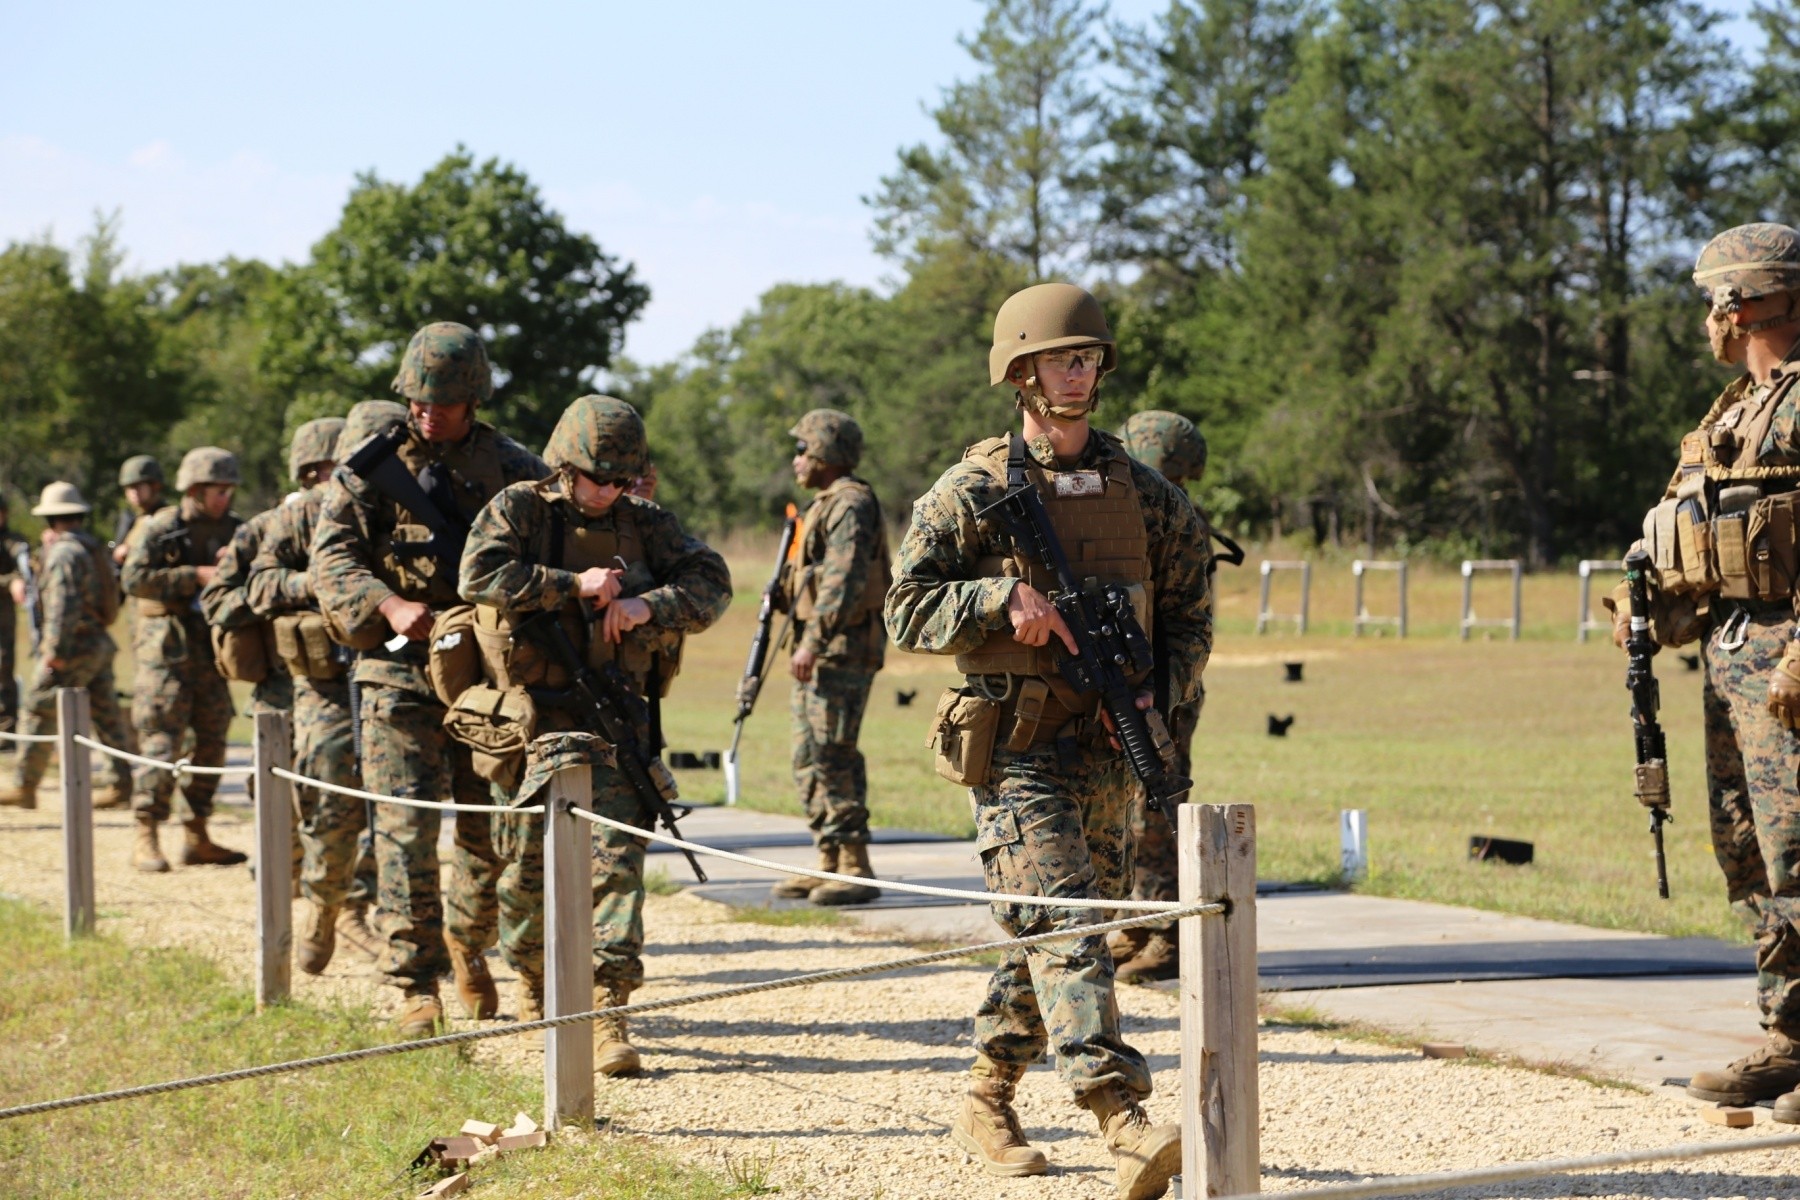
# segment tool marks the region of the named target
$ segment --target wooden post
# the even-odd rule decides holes
[[[1268,560],[1263,560],[1260,566],[1259,610],[1255,632],[1259,635],[1266,631],[1270,614],[1271,577],[1272,567]]]
[[[57,689],[58,729],[65,866],[65,936],[70,940],[93,933],[95,926],[95,906],[91,760],[88,748],[74,743],[75,736],[91,737],[90,698],[85,688],[61,688]]]
[[[1309,624],[1310,606],[1311,565],[1309,560],[1301,563],[1301,600],[1298,618],[1298,633],[1302,635],[1307,633]]]
[[[290,783],[272,774],[276,767],[292,770],[291,716],[283,712],[254,713],[255,832],[258,950],[256,997],[258,1010],[287,998],[291,993],[293,864],[292,860],[293,812]]]
[[[1401,560],[1397,568],[1399,591],[1398,624],[1398,635],[1402,640],[1408,636],[1408,567],[1406,561]]]
[[[1512,612],[1510,640],[1515,641],[1520,640],[1522,629],[1522,563],[1518,560],[1514,560],[1511,567],[1512,579]]]
[[[590,1009],[593,997],[593,898],[592,834],[588,824],[571,814],[572,808],[590,809],[592,796],[591,767],[583,765],[563,768],[552,777],[544,814],[545,1016],[556,1017]],[[591,1130],[594,1118],[593,1023],[585,1021],[545,1029],[544,1046],[545,1126],[553,1131],[569,1124]]]
[[[1255,818],[1253,805],[1178,805],[1179,894],[1183,904],[1223,899],[1230,906],[1225,914],[1191,918],[1180,922],[1180,998],[1183,1135],[1183,1197],[1197,1198],[1254,1193],[1260,1191],[1259,1094],[1257,1059],[1257,971],[1255,915]]]

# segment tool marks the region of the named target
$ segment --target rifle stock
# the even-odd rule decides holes
[[[374,489],[403,508],[431,533],[431,537],[421,542],[394,542],[395,553],[409,557],[429,557],[437,560],[440,568],[452,582],[457,577],[469,527],[456,512],[446,513],[395,455],[408,435],[405,427],[395,425],[373,436],[345,461],[344,466]]]

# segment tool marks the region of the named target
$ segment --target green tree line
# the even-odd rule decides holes
[[[994,308],[1014,288],[1043,279],[1076,279],[1101,294],[1121,343],[1121,368],[1103,386],[1102,423],[1154,406],[1190,415],[1210,438],[1213,465],[1198,494],[1225,527],[1447,554],[1522,554],[1535,563],[1621,550],[1669,469],[1674,441],[1702,412],[1725,378],[1707,356],[1690,263],[1709,234],[1747,219],[1800,220],[1798,0],[1758,3],[1759,53],[1729,40],[1723,13],[1688,0],[1177,0],[1144,25],[1117,21],[1083,0],[989,0],[968,35],[965,76],[928,103],[935,131],[870,186],[871,239],[894,269],[887,287],[784,283],[670,364],[622,361],[622,332],[650,299],[634,272],[548,208],[522,172],[457,151],[414,184],[359,178],[338,224],[294,267],[232,261],[126,278],[109,221],[72,253],[35,241],[0,254],[1,483],[16,493],[60,472],[105,492],[111,463],[139,444],[171,454],[202,439],[239,448],[259,496],[278,490],[280,432],[305,418],[381,393],[407,332],[428,319],[459,318],[488,334],[499,377],[494,419],[531,442],[580,391],[605,386],[645,409],[667,499],[712,532],[770,522],[790,497],[788,426],[821,404],[852,412],[868,432],[867,473],[895,517],[970,443],[1004,426],[1009,398],[987,384],[985,352]]]

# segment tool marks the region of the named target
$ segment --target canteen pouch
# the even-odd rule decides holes
[[[1800,491],[1790,491],[1758,500],[1750,507],[1745,533],[1747,574],[1752,595],[1758,599],[1773,600],[1790,598],[1794,593],[1796,581],[1800,578],[1800,519]]]
[[[536,731],[537,715],[534,703],[524,688],[501,689],[477,683],[465,689],[448,710],[442,724],[450,737],[470,749],[472,764],[478,776],[510,792],[518,786],[525,765],[528,749]]]
[[[312,611],[297,611],[279,614],[271,622],[275,655],[295,677],[322,680],[339,678],[346,673],[346,664],[341,660],[322,614]]]
[[[434,620],[428,644],[427,677],[438,700],[447,707],[453,706],[466,690],[483,682],[483,661],[475,634],[476,610],[474,605],[462,604],[445,609]]]
[[[985,785],[990,778],[1001,704],[963,688],[949,688],[940,696],[926,746],[934,749],[934,768],[940,776],[956,784],[973,787]]]
[[[210,627],[214,661],[220,674],[230,680],[259,684],[269,677],[272,657],[268,622],[258,620],[245,625],[230,628]]]

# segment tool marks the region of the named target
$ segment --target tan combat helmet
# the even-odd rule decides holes
[[[1716,236],[1701,250],[1693,274],[1693,282],[1705,292],[1715,318],[1726,318],[1741,310],[1744,301],[1766,296],[1800,291],[1800,231],[1783,224],[1765,222],[1737,226]],[[1795,304],[1791,298],[1786,313],[1732,328],[1734,337],[1787,323],[1795,314]]]
[[[390,400],[368,400],[352,405],[337,441],[335,458],[339,461],[347,459],[372,436],[406,424],[409,414],[405,405]]]
[[[409,401],[430,405],[480,404],[492,396],[492,371],[482,339],[472,328],[455,322],[438,322],[426,326],[413,335],[391,388]]]
[[[843,412],[827,409],[817,409],[807,413],[787,432],[805,446],[804,455],[827,465],[853,470],[860,461],[864,444],[863,433],[855,420]]]
[[[337,443],[347,421],[340,417],[326,417],[307,421],[297,428],[290,443],[288,456],[291,479],[301,483],[306,470],[319,464],[337,459]]]
[[[177,472],[176,489],[184,493],[196,486],[211,484],[238,485],[241,481],[238,462],[233,452],[219,447],[205,446],[190,450],[184,457]]]
[[[1208,455],[1206,439],[1188,418],[1169,411],[1150,410],[1131,415],[1120,432],[1121,442],[1129,455],[1176,483],[1197,482],[1204,476]]]
[[[152,482],[161,484],[166,482],[163,470],[158,461],[150,455],[135,455],[125,460],[120,469],[119,484],[121,488]]]
[[[643,475],[649,459],[646,431],[640,416],[630,404],[620,399],[590,394],[574,401],[559,419],[545,447],[544,461],[555,470],[573,469],[601,482],[617,479],[634,480]]]
[[[61,480],[46,485],[43,489],[38,503],[32,510],[33,515],[46,518],[86,516],[91,510],[76,485]]]
[[[990,359],[991,385],[1005,384],[1011,365],[1022,357],[1049,350],[1097,345],[1104,348],[1099,377],[1117,368],[1116,344],[1097,300],[1085,290],[1072,284],[1048,283],[1025,288],[1004,302],[996,315]],[[1080,411],[1062,411],[1046,405],[1033,377],[1019,393],[1019,403],[1039,415],[1051,415],[1067,419],[1080,418],[1096,408],[1100,379],[1096,378],[1094,394]]]

